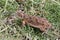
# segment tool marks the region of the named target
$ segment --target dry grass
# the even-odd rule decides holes
[[[21,2],[19,2],[19,4],[15,0],[0,0],[0,40],[29,40],[30,39],[30,40],[50,40],[51,39],[51,40],[55,40],[56,39],[57,40],[60,37],[60,31],[59,30],[60,30],[60,1],[59,0],[27,0],[23,2],[21,1]],[[28,25],[26,25],[25,27],[21,27],[22,20],[17,18],[16,16],[15,16],[16,18],[14,19],[14,22],[11,25],[10,22],[6,23],[8,17],[12,15],[15,15],[15,13],[17,9],[20,9],[25,11],[25,13],[31,14],[30,15],[36,15],[36,16],[44,17],[47,18],[49,22],[50,21],[52,23],[52,27],[54,27],[54,30],[48,30],[47,34],[45,34],[44,35],[39,31],[39,29],[33,28]],[[19,4],[21,5],[19,8]],[[48,34],[48,35],[47,35]]]

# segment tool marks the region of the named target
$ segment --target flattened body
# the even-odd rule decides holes
[[[36,16],[28,15],[19,11],[17,12],[19,17],[23,19],[26,23],[27,24],[28,24],[33,27],[38,28],[42,31],[44,31],[50,28],[51,28],[51,24],[49,23],[47,19],[40,17]]]

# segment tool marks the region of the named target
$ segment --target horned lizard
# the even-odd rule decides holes
[[[40,29],[40,31],[44,31],[43,32],[50,28],[51,28],[51,22],[50,24],[46,18],[44,18],[36,16],[29,15],[20,10],[18,10],[17,12],[18,18],[19,16],[22,20],[23,18],[23,23],[26,24],[28,24],[33,27]]]

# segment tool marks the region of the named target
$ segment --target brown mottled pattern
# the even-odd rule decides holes
[[[42,31],[44,31],[50,28],[51,28],[51,22],[50,24],[46,18],[44,18],[36,16],[29,15],[24,13],[23,11],[19,10],[18,12],[17,10],[17,14],[21,19],[22,17],[23,21],[25,21],[26,24],[28,24],[33,27],[38,28]]]

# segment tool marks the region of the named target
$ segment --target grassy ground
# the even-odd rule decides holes
[[[60,35],[60,31],[59,30],[60,30],[60,0],[26,0],[24,1],[24,0],[22,0],[22,1],[20,0],[20,2],[17,2],[15,0],[0,0],[0,40],[50,40],[51,39],[51,40],[55,40],[56,39],[57,40],[59,37],[58,35]],[[16,12],[16,10],[21,9],[21,10],[24,10],[24,12],[31,15],[36,15],[36,16],[44,17],[47,18],[49,22],[51,22],[53,28],[54,27],[54,30],[48,30],[48,32],[47,31],[48,35],[45,34],[43,36],[42,33],[39,31],[39,29],[33,28],[28,25],[26,25],[26,27],[21,28],[21,22],[23,21],[21,19],[15,18],[14,23],[13,24],[7,24],[5,23],[6,22],[6,18],[8,18],[11,15],[13,14],[14,16],[15,12]],[[18,3],[19,3],[19,4]],[[20,6],[19,5],[20,5]],[[16,17],[16,16],[15,16]],[[58,30],[58,31],[57,31]]]

